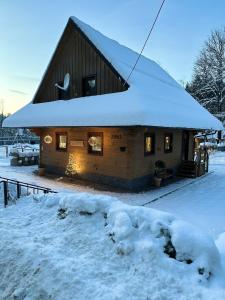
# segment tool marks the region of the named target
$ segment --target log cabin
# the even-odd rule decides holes
[[[163,162],[165,168],[172,170],[174,174],[178,171],[182,176],[183,169],[191,168],[194,163],[194,136],[198,130],[222,130],[222,124],[185,91],[175,80],[156,63],[142,55],[137,66],[129,78],[131,71],[137,58],[138,53],[107,37],[75,17],[70,17],[39,86],[32,102],[28,104],[5,120],[4,127],[28,128],[40,136],[40,165],[48,173],[69,176],[134,191],[142,190],[150,186],[155,173],[156,163]]]

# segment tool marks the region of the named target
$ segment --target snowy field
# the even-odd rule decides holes
[[[4,157],[4,151],[0,152],[0,176],[12,178],[49,187],[61,193],[48,196],[25,197],[5,209],[0,207],[0,299],[30,299],[109,299],[166,300],[225,299],[225,275],[224,271],[225,259],[225,153],[217,152],[210,157],[210,173],[204,177],[196,179],[186,179],[157,190],[137,194],[100,192],[88,187],[66,184],[59,179],[53,180],[39,177],[33,174],[36,167],[10,167],[8,159]]]

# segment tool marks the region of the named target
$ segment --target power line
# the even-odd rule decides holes
[[[163,0],[159,9],[152,25],[149,32],[147,37],[141,50],[132,69],[124,83],[124,85],[127,83],[132,74],[136,67],[141,56],[148,41],[153,30],[158,18],[163,6],[165,2],[165,0]]]

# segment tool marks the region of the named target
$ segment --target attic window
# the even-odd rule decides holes
[[[167,133],[166,135],[165,133],[164,142],[164,151],[165,153],[169,153],[172,152],[173,148],[173,134],[171,133]]]
[[[83,96],[89,96],[96,95],[97,91],[96,80],[96,76],[94,75],[92,76],[90,76],[83,78]]]

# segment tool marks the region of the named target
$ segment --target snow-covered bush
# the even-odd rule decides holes
[[[145,257],[153,255],[158,255],[160,260],[172,260],[178,264],[183,265],[187,272],[193,272],[199,280],[208,280],[220,267],[220,259],[218,251],[212,239],[204,233],[190,224],[177,219],[173,215],[145,207],[125,205],[113,197],[102,195],[84,193],[66,194],[59,193],[46,196],[39,197],[38,201],[42,202],[45,206],[50,207],[55,205],[59,205],[59,217],[63,219],[70,215],[74,215],[78,214],[90,217],[94,214],[98,214],[105,219],[105,226],[103,229],[110,239],[115,250],[120,255],[133,255],[139,257]]]

